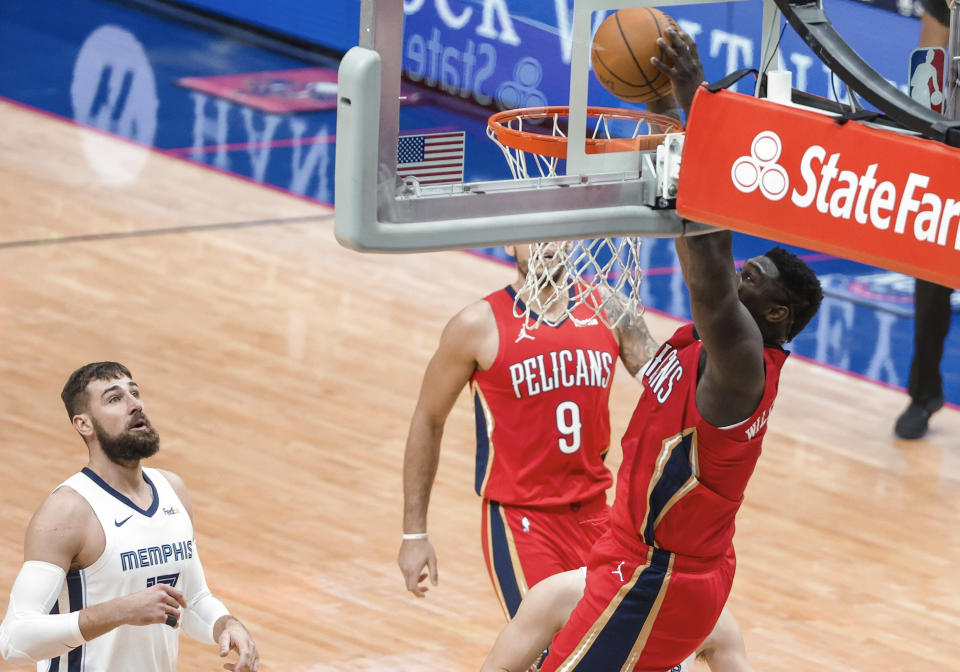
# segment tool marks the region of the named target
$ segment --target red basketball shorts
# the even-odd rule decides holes
[[[541,672],[607,672],[611,670],[663,672],[679,664],[693,652],[711,632],[727,599],[733,580],[735,561],[732,549],[727,556],[707,562],[647,546],[644,554],[638,541],[629,551],[608,532],[594,547],[588,566],[585,595],[574,610],[568,622],[554,637],[549,654],[541,666]]]
[[[483,500],[482,545],[484,556],[495,591],[508,618],[512,618],[528,588],[550,575],[586,566],[592,545],[607,531],[610,509],[603,494],[589,501],[562,506],[542,508],[508,506],[489,500]]]

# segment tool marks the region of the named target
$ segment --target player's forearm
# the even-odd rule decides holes
[[[662,98],[651,101],[646,105],[647,111],[658,114],[670,117],[682,122],[684,118],[679,105],[674,95],[670,94]]]
[[[438,466],[443,425],[415,418],[409,434],[404,457],[403,478],[404,504],[403,529],[404,533],[416,533],[426,531],[427,517],[430,495]]]
[[[0,626],[0,654],[5,661],[37,662],[60,656],[83,644],[85,640],[77,624],[77,612],[63,614],[19,614],[14,617],[10,613]]]
[[[683,276],[693,302],[708,305],[714,301],[736,291],[736,272],[732,252],[732,233],[726,229],[710,233],[676,239],[676,246]]]
[[[105,634],[120,626],[128,623],[129,615],[128,611],[124,606],[124,597],[113,600],[82,609],[79,614],[79,628],[85,640],[89,641]]]

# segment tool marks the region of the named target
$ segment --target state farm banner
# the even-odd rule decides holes
[[[831,117],[727,91],[709,92],[703,87],[696,93],[687,127],[679,181],[677,211],[686,218],[824,252],[919,277],[955,288],[960,284],[960,150],[932,141],[875,129],[854,121],[841,125]]]

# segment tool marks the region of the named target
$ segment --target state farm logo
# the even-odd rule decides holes
[[[782,146],[779,136],[774,131],[762,131],[756,135],[751,144],[750,156],[740,156],[732,165],[731,176],[734,186],[743,193],[750,193],[758,188],[767,199],[777,201],[785,196],[789,188],[789,177],[785,169],[776,163],[781,154]]]
[[[890,230],[898,234],[911,233],[915,240],[945,246],[952,236],[955,250],[960,250],[960,197],[946,197],[931,188],[931,176],[912,171],[904,175],[893,153],[887,157],[884,166],[875,161],[864,167],[860,154],[835,152],[816,144],[806,147],[800,160],[797,185],[791,189],[789,173],[776,162],[781,158],[782,142],[777,133],[765,129],[754,137],[749,155],[738,157],[731,166],[731,179],[736,189],[745,194],[758,190],[769,201],[780,201],[790,192],[789,202],[802,209],[811,208],[832,218],[870,225],[879,230]]]

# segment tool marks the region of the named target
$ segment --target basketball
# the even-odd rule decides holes
[[[656,42],[658,37],[666,37],[667,28],[680,29],[672,18],[656,8],[630,8],[620,10],[607,17],[597,29],[591,48],[591,59],[595,75],[604,87],[618,98],[632,102],[648,102],[664,97],[672,92],[672,84],[669,78],[658,70],[650,61],[650,57],[655,57],[668,64]]]

